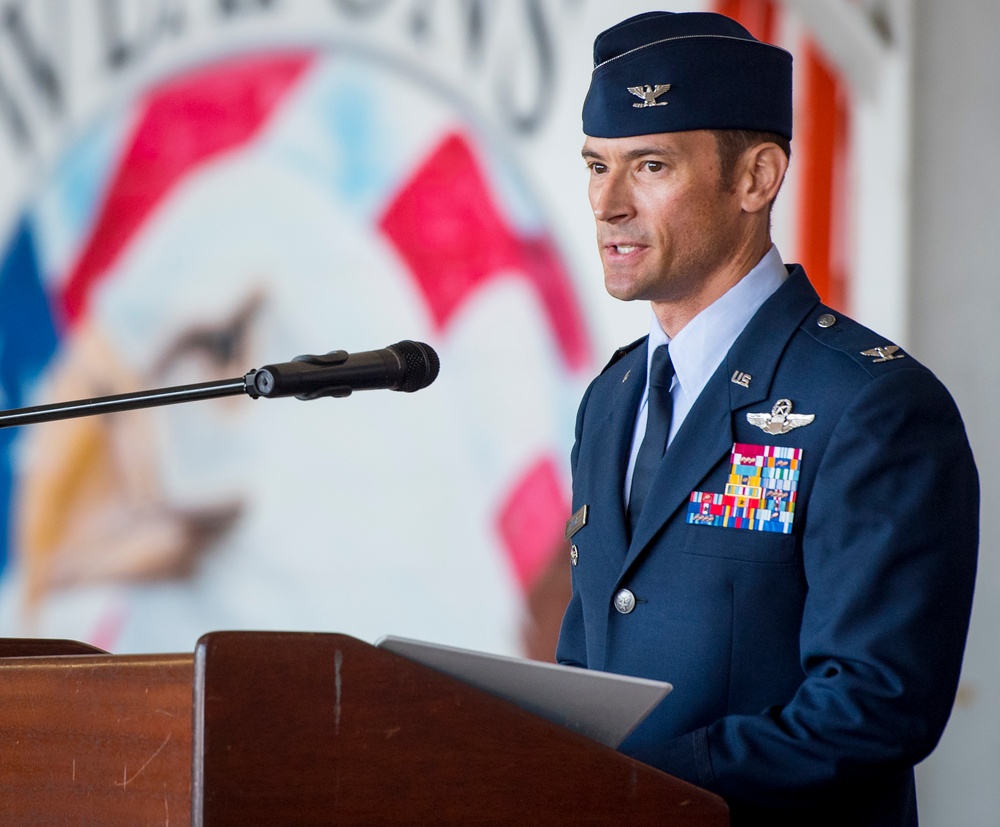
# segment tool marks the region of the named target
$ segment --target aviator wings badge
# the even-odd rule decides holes
[[[671,84],[661,84],[651,85],[647,84],[643,86],[628,87],[628,91],[634,95],[642,99],[643,103],[634,103],[632,107],[637,108],[668,105],[667,101],[658,102],[657,98],[671,89]]]
[[[779,399],[773,407],[770,413],[747,413],[747,421],[751,424],[762,429],[766,434],[777,435],[785,434],[795,428],[804,426],[813,422],[816,416],[812,414],[804,415],[791,413],[793,405],[789,399]]]

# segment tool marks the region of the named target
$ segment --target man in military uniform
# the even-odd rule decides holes
[[[769,236],[769,213],[787,167],[791,126],[791,57],[721,15],[651,13],[628,19],[597,37],[592,84],[583,111],[589,190],[607,289],[617,299],[650,301],[654,313],[649,335],[621,351],[588,389],[580,406],[572,455],[574,515],[569,524],[573,594],[565,615],[557,655],[562,663],[671,681],[676,689],[622,745],[623,752],[721,795],[730,803],[733,824],[917,825],[913,766],[934,748],[952,707],[968,625],[978,544],[978,479],[960,415],[943,385],[909,354],[820,302],[801,267],[784,265]]]

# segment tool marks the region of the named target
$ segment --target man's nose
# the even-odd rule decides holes
[[[632,217],[634,213],[634,207],[626,176],[609,172],[600,178],[599,183],[592,184],[591,197],[592,209],[596,219],[603,222],[613,223]]]

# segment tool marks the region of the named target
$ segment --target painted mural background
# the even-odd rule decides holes
[[[7,4],[0,53],[0,121],[8,180],[0,252],[0,384],[5,408],[242,376],[249,369],[310,352],[377,350],[403,338],[427,341],[441,354],[442,373],[432,387],[411,396],[383,391],[318,401],[226,399],[0,431],[0,628],[5,633],[82,639],[114,651],[190,650],[201,632],[224,628],[336,630],[371,640],[390,632],[490,650],[550,657],[568,586],[562,528],[568,512],[568,457],[578,397],[613,348],[643,334],[647,310],[617,306],[603,295],[580,161],[579,107],[588,82],[592,36],[625,13],[588,2],[193,2],[29,2]],[[845,195],[850,169],[850,94],[795,12],[765,0],[717,3],[763,38],[806,52],[795,70],[817,105],[800,109],[794,167],[776,214],[776,233],[786,260],[803,260],[824,294],[848,303],[852,246]],[[840,120],[816,124],[812,112],[833,113]]]

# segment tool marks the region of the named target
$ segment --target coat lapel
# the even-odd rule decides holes
[[[691,494],[719,461],[730,453],[733,445],[733,415],[735,411],[768,398],[776,369],[782,352],[805,315],[820,301],[801,268],[795,265],[784,283],[754,315],[696,401],[670,445],[655,478],[623,565],[622,576],[661,530],[687,503]],[[749,388],[731,381],[736,371],[750,375]]]
[[[595,489],[590,494],[595,514],[600,513],[606,516],[595,523],[600,526],[603,534],[602,547],[620,555],[619,562],[623,562],[628,548],[628,523],[623,500],[623,484],[630,453],[634,423],[646,381],[647,349],[645,345],[632,350],[607,372],[614,383],[602,433],[606,436],[596,454],[598,464]]]

